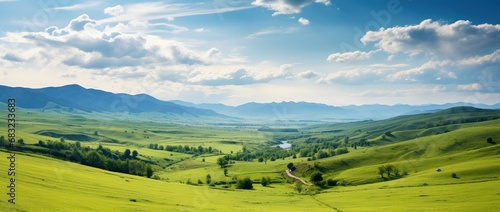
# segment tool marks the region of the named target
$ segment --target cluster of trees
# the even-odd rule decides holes
[[[243,178],[245,179],[238,179],[237,183],[236,184],[236,188],[239,189],[253,189],[253,184],[252,180],[248,177]]]
[[[224,156],[225,159],[229,161],[229,160],[240,161],[252,161],[256,159],[260,162],[274,161],[278,159],[283,159],[287,157],[295,156],[295,152],[284,149],[277,147],[264,147],[260,149],[252,149],[245,146],[243,146],[242,151],[237,152],[237,153]]]
[[[165,146],[151,143],[148,146],[149,149],[162,150],[174,152],[184,153],[188,154],[199,155],[207,153],[207,154],[212,153],[221,153],[220,151],[216,149],[209,146],[210,147],[197,146],[199,147],[191,147],[187,145],[181,146],[183,145],[167,145]]]
[[[152,177],[154,172],[150,164],[145,163],[136,157],[140,154],[135,150],[126,149],[123,153],[116,150],[113,151],[108,148],[104,148],[100,144],[97,149],[93,149],[87,146],[83,148],[80,142],[72,143],[65,142],[63,138],[59,141],[49,140],[45,142],[40,140],[36,145],[24,145],[20,144],[16,149],[19,151],[27,151],[40,153],[52,156],[60,159],[67,160],[85,165],[107,170],[112,171],[141,176]],[[0,143],[4,143],[2,137],[0,137]]]
[[[383,166],[379,166],[378,168],[378,172],[377,173],[382,177],[380,178],[384,178],[384,174],[389,178],[391,177],[391,173],[393,177],[400,177],[402,173],[401,173],[399,169],[393,165],[387,165]]]

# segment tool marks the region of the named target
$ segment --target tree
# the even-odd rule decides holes
[[[19,140],[18,138],[18,142],[21,146],[22,145],[26,144],[24,143],[24,139],[20,138]]]
[[[262,177],[261,182],[262,187],[263,186],[267,186],[268,184],[267,179],[264,177]]]
[[[76,148],[80,149],[81,148],[81,144],[78,140],[76,143]],[[40,140],[39,143],[40,145]],[[43,143],[43,142],[42,141],[42,143]]]
[[[236,185],[236,188],[239,189],[253,189],[253,187],[252,180],[248,177],[243,178],[245,179],[239,179]]]
[[[220,165],[221,168],[224,168],[228,163],[228,161],[223,157],[219,157],[217,160],[217,164]]]
[[[392,172],[394,168],[395,167],[391,165],[387,165],[385,168],[385,170],[388,178],[389,176],[390,178],[390,175]]]
[[[148,164],[146,168],[146,175],[149,179],[150,178],[153,176],[153,172],[154,172],[151,166]]]
[[[323,179],[322,174],[319,172],[315,172],[314,174],[313,172],[313,176],[312,174],[310,178],[311,182],[313,182],[315,184],[316,184],[320,183]]]
[[[133,158],[136,158],[138,156],[138,152],[135,150],[133,150],[132,155]]]
[[[262,177],[261,181],[261,185],[263,186],[267,186],[267,185],[271,184],[271,178],[269,177]]]
[[[124,158],[129,158],[131,153],[130,149],[126,149],[124,152],[124,156],[123,154]]]
[[[384,166],[379,166],[378,169],[378,174],[382,177],[380,178],[385,178],[383,176],[386,171]]]
[[[293,163],[289,163],[287,166],[287,168],[291,170],[292,168],[293,166],[294,168],[294,164]]]
[[[94,135],[97,136],[98,136],[98,131],[94,131]]]
[[[209,174],[207,174],[206,179],[206,183],[209,184],[211,183],[211,175]]]
[[[224,170],[224,176],[227,176],[228,170],[226,167]]]

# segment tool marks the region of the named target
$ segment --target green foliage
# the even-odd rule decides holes
[[[263,186],[267,186],[271,184],[271,178],[269,177],[262,177],[261,181],[261,185]]]
[[[293,166],[294,168],[294,164],[290,162],[290,163],[287,164],[287,169],[292,169]]]
[[[217,164],[222,168],[223,168],[229,163],[228,160],[227,161],[225,157],[219,157],[217,160]]]
[[[206,176],[206,184],[211,184],[212,180],[211,176],[212,175],[208,174]]]
[[[133,158],[137,158],[138,154],[139,153],[135,150],[132,151],[132,156]]]
[[[322,173],[318,172],[313,173],[310,177],[310,181],[314,183],[315,184],[319,184],[322,180],[323,182],[323,178]]]
[[[252,180],[248,177],[243,178],[245,179],[239,179],[236,184],[236,188],[239,189],[253,189],[253,187]]]

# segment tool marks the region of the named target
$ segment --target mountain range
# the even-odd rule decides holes
[[[272,120],[322,120],[343,121],[373,119],[377,120],[390,118],[395,116],[433,112],[457,106],[469,106],[487,109],[500,109],[500,104],[490,105],[465,103],[461,102],[457,103],[421,105],[408,105],[404,104],[392,105],[365,105],[335,106],[306,102],[286,102],[258,103],[252,102],[237,106],[229,106],[222,104],[196,104],[179,100],[163,101],[146,94],[133,95],[121,93],[114,93],[93,89],[86,89],[79,85],[73,84],[59,87],[50,87],[34,89],[30,88],[0,86],[0,102],[6,103],[8,98],[15,97],[18,107],[30,109],[64,109],[68,111],[101,112],[117,112],[140,113],[154,112],[179,115],[187,115],[193,117],[230,117]]]
[[[136,113],[153,112],[166,113],[180,115],[188,115],[198,117],[206,116],[210,117],[215,116],[222,117],[224,116],[211,110],[183,106],[171,102],[159,100],[146,94],[132,95],[120,93],[117,94],[100,90],[84,88],[75,84],[58,87],[51,87],[36,89],[17,87],[0,86],[0,96],[1,102],[7,102],[7,99],[12,97],[16,98],[16,103],[18,107],[29,109],[64,109],[70,112],[77,110],[87,112],[123,112]]]

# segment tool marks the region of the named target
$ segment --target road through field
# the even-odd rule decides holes
[[[300,181],[304,184],[307,185],[311,185],[311,184],[302,179],[298,177],[293,175],[292,173],[291,175],[290,169],[287,169],[286,171],[287,175],[291,177],[292,178],[296,179]]]

